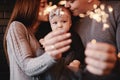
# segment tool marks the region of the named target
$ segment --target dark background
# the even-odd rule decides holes
[[[8,64],[7,64],[3,49],[3,38],[6,26],[10,17],[13,7],[15,0],[0,0],[0,80],[9,80],[9,71]]]

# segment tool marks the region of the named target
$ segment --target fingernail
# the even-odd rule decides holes
[[[69,37],[72,35],[69,33],[67,33],[66,36]]]

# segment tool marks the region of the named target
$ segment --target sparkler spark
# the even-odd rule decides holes
[[[109,12],[113,12],[113,8],[110,6],[108,6],[108,8]]]
[[[109,23],[108,25],[107,20],[109,16],[104,10],[105,10],[105,5],[103,4],[100,5],[100,8],[97,8],[97,5],[95,4],[93,5],[94,11],[88,11],[87,14],[79,14],[80,17],[83,17],[88,16],[92,19],[96,20],[98,22],[102,22],[103,24],[103,31],[104,31],[109,28]],[[108,6],[108,9],[110,13],[113,12],[113,8],[110,6]]]
[[[59,12],[61,13],[59,14],[64,15],[64,12],[62,11]]]
[[[44,14],[42,15],[45,15],[49,13],[50,11],[58,7],[55,5],[51,6],[47,6],[44,11]]]
[[[94,39],[92,40],[91,41],[92,44],[96,44],[96,40]]]
[[[109,25],[107,24],[103,24],[103,31],[104,31],[109,28]]]
[[[52,6],[52,2],[49,2],[49,5],[45,8],[43,12],[39,12],[39,15],[45,15],[49,14],[50,11],[58,7],[55,5]]]
[[[85,14],[80,14],[78,15],[82,18],[85,17]]]
[[[103,4],[102,3],[98,9],[98,7],[95,3],[93,6],[94,10],[93,11],[89,11],[85,14],[79,14],[79,17],[83,17],[87,16],[91,19],[93,19],[99,23],[99,22],[103,23],[103,27],[102,25],[103,29],[102,30],[104,31],[110,27],[108,23],[107,24],[107,20],[109,16],[109,14],[105,12],[105,5]],[[108,10],[111,14],[113,12],[113,8],[110,6],[108,6]],[[96,43],[96,40],[94,39],[90,42],[95,43]]]

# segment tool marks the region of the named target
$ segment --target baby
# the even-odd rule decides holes
[[[85,53],[83,52],[84,50],[82,42],[80,38],[78,38],[78,35],[71,30],[72,23],[71,14],[68,9],[67,9],[64,7],[60,6],[56,8],[50,12],[49,16],[49,20],[51,27],[52,31],[59,29],[63,29],[66,32],[70,32],[72,36],[71,38],[72,40],[71,48],[66,52],[62,54],[62,57],[56,66],[55,65],[53,70],[52,68],[52,72],[51,70],[50,74],[54,74],[54,78],[56,79],[54,80],[58,80],[58,77],[57,78],[55,78],[56,76],[60,76],[59,77],[59,80],[73,80],[69,78],[71,76],[69,75],[73,75],[68,71],[70,70],[74,73],[77,73],[79,71],[80,67],[80,61],[83,60],[83,59],[84,58],[79,55]],[[78,40],[79,42],[76,41]],[[68,68],[69,70],[67,70]],[[41,43],[42,45],[42,42]],[[71,74],[68,74],[69,73]]]
[[[51,28],[53,31],[58,29],[62,29],[66,31],[65,32],[71,31],[70,30],[70,29],[72,25],[71,12],[70,14],[69,10],[64,7],[60,6],[61,7],[58,7],[50,12],[49,16],[49,20],[50,22]],[[68,66],[71,70],[75,71],[79,69],[80,65],[80,61],[78,60],[73,60]]]

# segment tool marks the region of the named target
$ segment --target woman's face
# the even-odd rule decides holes
[[[65,3],[65,7],[69,8],[74,16],[77,16],[81,13],[85,13],[87,11],[88,5],[89,5],[88,0],[67,0],[66,5]]]
[[[41,21],[48,21],[48,14],[45,14],[44,11],[47,6],[48,6],[47,1],[48,0],[40,0],[40,4],[39,11],[38,20]]]

